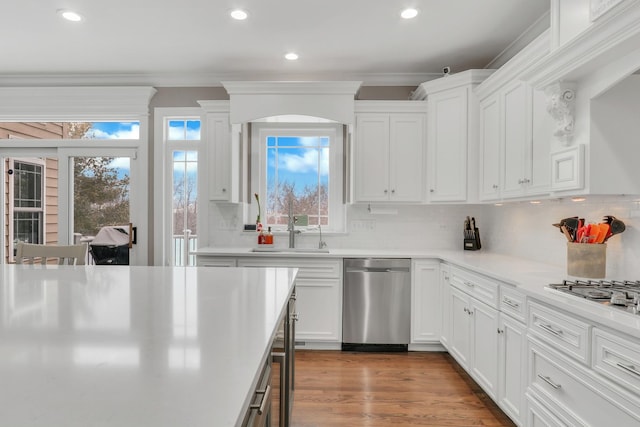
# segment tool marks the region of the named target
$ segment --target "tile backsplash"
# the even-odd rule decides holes
[[[625,232],[610,239],[607,246],[607,276],[613,278],[640,279],[640,203],[640,199],[623,196],[589,197],[584,202],[574,202],[570,199],[547,200],[535,205],[528,202],[508,202],[501,206],[487,205],[414,205],[373,208],[370,213],[367,205],[349,205],[347,209],[347,233],[324,235],[329,248],[362,249],[374,249],[378,248],[416,250],[447,249],[461,249],[463,220],[467,215],[474,216],[479,227],[484,251],[508,254],[562,267],[566,267],[566,239],[553,224],[566,217],[577,216],[583,217],[589,222],[600,222],[605,215],[613,215],[625,222],[627,228]],[[242,206],[212,203],[210,211],[210,241],[212,246],[223,247],[246,247],[255,245],[256,234],[242,232]],[[303,234],[297,237],[298,247],[316,247],[318,240],[318,234]],[[286,235],[276,235],[276,245],[286,245]]]

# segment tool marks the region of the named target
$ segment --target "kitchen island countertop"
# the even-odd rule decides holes
[[[2,383],[0,424],[10,426],[84,427],[89,426],[138,427],[142,426],[171,427],[238,426],[242,421],[262,368],[271,350],[271,344],[293,288],[297,270],[285,268],[246,269],[177,267],[65,266],[42,269],[5,264],[0,270],[0,376]]]

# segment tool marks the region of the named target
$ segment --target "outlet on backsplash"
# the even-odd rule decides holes
[[[368,232],[375,231],[376,225],[376,220],[354,220],[350,222],[350,232]]]

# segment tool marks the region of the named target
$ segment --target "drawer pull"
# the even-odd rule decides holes
[[[299,313],[292,313],[291,316],[291,320],[295,321],[299,321]]]
[[[269,385],[268,384],[265,390],[258,390],[257,389],[256,394],[263,394],[263,396],[262,400],[260,404],[254,404],[250,405],[251,410],[252,409],[258,409],[258,414],[261,415],[265,412],[266,406],[269,402],[270,404],[271,386]]]
[[[505,297],[504,299],[503,297],[503,302],[507,305],[513,308],[519,308],[520,304],[516,303]]]
[[[640,376],[640,371],[639,371],[632,365],[626,365],[622,363],[618,362],[617,361],[616,365],[621,368],[628,372],[633,374],[637,376]]]
[[[462,282],[467,286],[471,288],[475,287],[474,286],[474,283],[467,281]]]
[[[542,374],[538,374],[537,377],[541,379],[555,389],[560,389],[561,387],[561,385],[556,383],[552,381],[550,377],[541,375]]]
[[[545,330],[546,331],[551,333],[557,336],[561,336],[563,332],[562,330],[556,329],[554,328],[550,325],[543,324],[539,324],[539,327]]]

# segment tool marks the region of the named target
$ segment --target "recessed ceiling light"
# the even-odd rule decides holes
[[[237,9],[230,12],[230,16],[234,19],[239,20],[245,20],[248,16],[247,12],[243,10],[239,9]]]
[[[295,53],[292,52],[288,53],[285,56],[286,59],[292,61],[296,60],[300,57]]]
[[[538,200],[533,200],[528,203],[532,204],[541,204],[542,202]]]
[[[586,198],[584,197],[573,197],[571,200],[574,202],[582,202],[586,200]]]
[[[78,13],[70,10],[65,10],[61,9],[56,12],[65,19],[69,21],[75,22],[79,22],[83,20],[83,16]]]
[[[413,8],[409,8],[404,10],[400,14],[402,18],[406,19],[410,19],[415,18],[418,14],[418,10]]]

